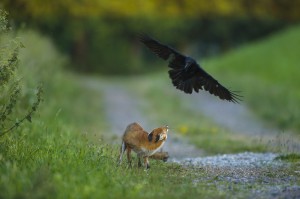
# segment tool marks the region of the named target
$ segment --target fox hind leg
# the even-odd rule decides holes
[[[126,146],[124,142],[123,141],[120,149],[119,166],[121,164],[123,155],[127,147]]]
[[[130,166],[132,166],[131,163],[132,162],[131,157],[131,148],[129,147],[127,147],[127,159]]]

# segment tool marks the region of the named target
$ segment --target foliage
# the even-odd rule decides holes
[[[36,112],[39,105],[41,101],[42,93],[42,88],[38,87],[36,95],[37,99],[27,111],[15,110],[21,108],[17,102],[23,100],[20,95],[21,95],[21,88],[20,81],[17,77],[16,73],[18,64],[19,48],[23,47],[22,43],[14,39],[10,39],[8,35],[9,31],[7,27],[6,13],[0,9],[0,39],[1,37],[0,43],[2,47],[1,49],[0,66],[0,88],[2,92],[0,96],[1,107],[0,114],[0,137],[16,128],[26,120],[31,122],[33,113]]]
[[[285,26],[285,23],[291,23],[297,21],[300,17],[297,9],[298,5],[297,1],[287,1],[275,0],[255,1],[243,0],[239,1],[219,0],[205,1],[207,0],[165,1],[156,0],[150,1],[141,1],[129,0],[123,1],[89,0],[74,1],[70,0],[62,1],[57,0],[47,1],[33,0],[29,1],[17,0],[4,0],[2,4],[10,11],[17,25],[26,25],[37,28],[54,39],[58,47],[71,58],[73,68],[79,71],[109,74],[139,73],[145,71],[152,71],[156,63],[152,61],[148,64],[142,63],[144,53],[140,53],[141,48],[136,37],[139,32],[146,32],[155,36],[168,43],[198,55],[213,55],[223,52],[244,42],[262,37]]]
[[[297,8],[299,7],[299,1],[293,0],[289,1],[279,0],[266,0],[262,1],[258,0],[251,1],[247,0],[213,0],[209,1],[203,0],[188,0],[180,1],[176,0],[164,1],[157,0],[145,1],[128,0],[124,1],[118,0],[114,1],[102,0],[87,0],[75,1],[69,0],[61,1],[57,0],[44,2],[39,0],[33,0],[25,2],[21,0],[4,0],[3,3],[7,8],[24,8],[17,10],[13,10],[17,16],[24,16],[37,20],[42,20],[42,17],[46,16],[46,20],[57,20],[63,16],[71,16],[76,18],[91,17],[113,16],[130,17],[138,17],[143,16],[150,17],[157,16],[166,18],[167,17],[202,17],[214,15],[227,16],[237,15],[240,16],[250,15],[256,18],[262,17],[281,18],[285,20],[295,20],[299,19],[300,15]]]

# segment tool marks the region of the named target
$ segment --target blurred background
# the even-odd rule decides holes
[[[114,1],[102,0],[67,0],[63,1],[57,0],[46,1],[34,0],[27,1],[21,0],[2,0],[0,6],[8,11],[13,27],[32,28],[52,38],[58,48],[71,59],[71,63],[68,68],[79,72],[109,74],[116,75],[141,73],[154,70],[154,66],[161,67],[155,64],[157,59],[149,58],[144,47],[138,43],[137,38],[138,33],[147,33],[158,39],[198,58],[218,55],[248,42],[263,38],[279,30],[299,22],[300,16],[300,1],[296,0],[213,0],[209,1],[203,0],[172,0],[168,1],[154,0],[149,1],[137,0],[118,0]]]
[[[187,0],[152,1],[134,0],[113,1],[103,0],[50,0],[45,1],[35,0],[1,0],[0,7],[8,12],[8,21],[16,36],[20,38],[26,48],[28,64],[23,64],[22,69],[31,80],[38,79],[43,82],[47,81],[53,72],[48,71],[58,71],[62,68],[80,74],[104,77],[139,77],[135,75],[144,75],[142,79],[134,79],[139,82],[152,82],[153,90],[145,88],[149,92],[140,94],[146,96],[151,92],[155,94],[164,93],[172,87],[166,73],[167,68],[165,63],[154,55],[138,41],[138,34],[146,33],[190,56],[200,60],[201,65],[218,80],[228,87],[243,91],[244,99],[243,106],[249,107],[250,111],[271,125],[283,130],[300,131],[300,114],[297,107],[300,103],[299,82],[295,74],[299,74],[299,60],[298,55],[300,43],[299,39],[300,5],[299,0]],[[46,38],[51,48],[40,43],[41,39],[36,37]],[[159,74],[161,70],[164,75],[152,76],[150,74]],[[165,90],[158,90],[161,85],[165,85]],[[131,85],[134,91],[138,88]],[[53,55],[53,47],[57,55]]]

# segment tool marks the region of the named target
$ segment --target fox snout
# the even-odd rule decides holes
[[[148,136],[148,138],[149,142],[153,142],[156,143],[160,141],[166,141],[167,137],[168,127],[166,124],[166,126],[154,129]]]
[[[167,124],[166,126],[162,128],[162,133],[159,134],[159,140],[165,141],[167,139],[167,135],[169,128]]]
[[[157,135],[159,135],[159,141],[164,141],[168,138],[167,137],[168,128],[164,129],[165,130],[161,133]]]

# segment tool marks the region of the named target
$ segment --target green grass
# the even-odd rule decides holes
[[[292,130],[296,132],[300,132],[300,111],[299,107],[300,99],[300,80],[297,75],[300,74],[299,60],[300,42],[300,26],[296,26],[281,32],[264,40],[247,45],[218,58],[215,58],[202,62],[208,72],[210,72],[226,86],[242,91],[242,95],[244,95],[244,103],[250,106],[252,111],[271,125],[278,127],[282,130]]]
[[[282,160],[290,162],[300,162],[300,154],[292,153],[288,154],[286,154],[278,156],[276,159],[278,160]]]
[[[78,167],[76,167],[79,155],[90,153],[101,153],[101,150],[105,148],[105,145],[99,143],[99,149],[90,150],[90,145],[85,141],[87,136],[90,140],[97,140],[106,127],[105,121],[102,117],[101,94],[84,89],[78,84],[76,76],[70,74],[61,70],[62,66],[67,63],[65,58],[59,54],[48,40],[31,31],[19,33],[22,41],[26,47],[20,53],[19,75],[22,79],[24,94],[22,103],[26,104],[32,101],[31,97],[27,97],[26,93],[30,91],[37,82],[42,81],[44,86],[44,101],[41,106],[36,115],[34,115],[32,124],[25,123],[15,131],[8,134],[1,138],[0,143],[0,185],[1,189],[0,198],[9,198],[22,197],[31,198],[35,196],[30,194],[43,194],[45,197],[49,192],[58,193],[62,191],[58,196],[63,193],[62,189],[58,190],[61,186],[57,186],[55,179],[56,174],[67,172],[66,178],[71,178]],[[82,158],[82,165],[87,159]],[[94,107],[93,111],[87,107]],[[61,181],[68,180],[62,177]],[[98,117],[94,117],[96,113]]]

